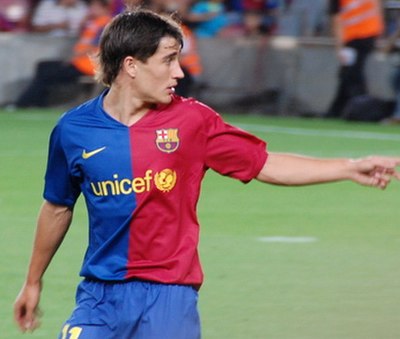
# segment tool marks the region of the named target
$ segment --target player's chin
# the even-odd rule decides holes
[[[159,104],[167,104],[171,103],[172,99],[172,94],[168,93],[166,94],[165,94],[159,97],[157,101],[158,101]]]

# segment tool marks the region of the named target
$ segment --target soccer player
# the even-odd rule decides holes
[[[15,319],[22,331],[33,330],[38,326],[39,304],[43,275],[67,232],[72,220],[74,204],[81,192],[86,200],[89,217],[89,242],[80,274],[83,278],[77,289],[76,307],[61,329],[59,338],[200,339],[200,325],[197,307],[198,291],[204,279],[198,254],[199,226],[195,210],[202,180],[208,168],[246,183],[253,179],[272,184],[285,185],[301,185],[346,180],[384,189],[393,177],[400,178],[396,168],[400,163],[400,157],[371,157],[363,159],[320,159],[268,152],[264,141],[224,122],[216,112],[195,100],[176,96],[173,89],[184,75],[178,61],[182,43],[182,33],[178,25],[169,19],[144,10],[121,13],[106,28],[100,41],[100,78],[110,88],[98,97],[62,115],[51,136],[44,192],[44,202],[39,215],[32,255],[26,279],[14,305]]]

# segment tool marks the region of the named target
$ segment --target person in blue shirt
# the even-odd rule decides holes
[[[229,19],[224,5],[222,0],[201,0],[193,5],[185,18],[188,21],[193,25],[194,32],[198,38],[209,38],[217,36],[223,28],[229,25]]]

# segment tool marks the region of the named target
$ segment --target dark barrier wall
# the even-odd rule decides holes
[[[263,96],[267,97],[270,92],[276,93],[274,113],[293,115],[303,111],[321,113],[326,109],[334,93],[336,85],[337,62],[334,52],[332,39],[299,39],[288,37],[276,37],[264,39],[205,39],[198,42],[204,68],[204,73],[200,80],[203,86],[196,92],[200,99],[211,105],[221,107],[235,105],[236,102],[251,100],[263,102]],[[66,39],[53,38],[36,34],[19,34],[1,33],[0,38],[0,63],[1,67],[0,88],[0,105],[12,102],[22,90],[34,73],[36,63],[40,60],[66,58],[74,41]],[[393,97],[389,79],[393,64],[377,52],[368,62],[368,81],[371,93],[385,99]]]

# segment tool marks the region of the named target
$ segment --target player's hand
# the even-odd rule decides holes
[[[374,156],[370,157],[351,161],[354,168],[353,176],[351,176],[352,180],[360,184],[368,186],[376,187],[381,189],[385,189],[390,182],[392,178],[400,180],[400,172],[396,170],[396,167],[400,166],[400,158],[396,157],[383,157]]]
[[[31,332],[35,330],[40,324],[39,317],[40,319],[41,313],[39,307],[40,294],[41,290],[41,283],[32,285],[25,284],[21,290],[14,304],[14,318],[18,326],[22,332],[30,331]]]

